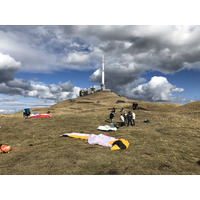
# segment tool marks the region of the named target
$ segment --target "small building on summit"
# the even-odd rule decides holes
[[[95,92],[95,88],[93,85],[92,87],[88,89],[84,89],[80,90],[79,95],[80,96],[84,96],[95,93],[96,91]]]
[[[101,89],[96,91],[94,86],[90,87],[92,88],[86,89],[81,89],[79,93],[79,96],[84,96],[95,93],[96,92],[102,91],[105,92],[111,91],[110,89],[106,89],[105,83],[105,79],[104,64],[104,56],[102,56],[102,78]]]

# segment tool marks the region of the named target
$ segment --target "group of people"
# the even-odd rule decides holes
[[[129,126],[129,124],[133,126],[135,126],[135,120],[136,116],[134,112],[129,111],[127,114],[127,112],[123,110],[123,107],[121,111],[122,113],[120,116],[121,126],[125,126],[125,125]]]
[[[121,126],[127,126],[125,125],[129,126],[129,124],[133,126],[135,126],[135,120],[136,116],[134,112],[129,111],[128,114],[122,107],[121,112],[120,118]],[[110,114],[111,125],[112,124],[114,123],[115,112],[115,109],[114,106]]]

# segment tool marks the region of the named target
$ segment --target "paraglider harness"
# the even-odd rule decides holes
[[[26,117],[30,116],[31,112],[30,108],[27,108],[23,110],[23,116]]]

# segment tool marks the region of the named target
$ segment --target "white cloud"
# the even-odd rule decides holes
[[[15,66],[18,70],[21,65],[21,63],[17,61],[9,55],[5,55],[1,53],[0,54],[0,69],[6,69],[15,68]]]
[[[12,80],[14,74],[21,68],[21,64],[20,62],[15,60],[14,58],[9,55],[5,54],[2,54],[0,51],[0,83],[3,83],[1,82]]]
[[[8,95],[12,95],[13,96],[0,97],[1,108],[0,113],[11,113],[19,111],[25,108],[26,107],[34,108],[41,107],[48,107],[60,101],[66,100],[69,99],[77,98],[79,95],[80,88],[78,87],[74,87],[69,81],[65,83],[60,83],[57,85],[53,84],[49,85],[47,85],[40,83],[30,83],[31,87],[31,89],[27,90],[23,88],[17,88],[13,87],[11,88],[5,85],[0,84],[0,93],[2,93],[2,88],[6,94]],[[26,97],[27,98],[22,98],[22,97]]]
[[[26,96],[28,97],[32,97],[42,99],[49,99],[59,101],[68,99],[72,98],[75,98],[80,94],[76,92],[78,87],[74,87],[69,80],[68,82],[67,82],[63,83],[59,83],[59,85],[52,84],[45,86],[47,85],[36,84],[32,84],[32,90],[27,92]],[[80,91],[80,88],[79,89]]]
[[[68,54],[64,59],[63,57],[63,62],[67,63],[68,64],[84,64],[89,63],[90,59],[89,61],[89,55],[85,53],[81,52],[75,52]]]
[[[164,101],[166,102],[174,100],[173,92],[182,92],[185,90],[182,88],[178,88],[175,86],[169,83],[167,79],[165,77],[157,76],[153,76],[150,81],[147,83],[136,86],[138,87],[132,88],[129,87],[125,90],[125,94],[123,94],[129,97],[129,98],[143,100],[155,102],[156,101]]]
[[[76,97],[80,94],[77,92],[78,88],[73,86],[70,81],[64,83],[60,83],[57,85],[53,84],[47,85],[37,82],[31,83],[33,82],[26,81],[22,79],[14,79],[11,81],[6,82],[8,83],[0,83],[0,93],[10,95],[17,95],[25,97],[37,98],[42,99],[46,99],[58,101],[65,100],[73,97],[74,98]]]

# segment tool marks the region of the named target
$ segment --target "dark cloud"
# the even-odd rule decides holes
[[[12,79],[14,80],[4,83],[0,83],[0,93],[9,95],[13,96],[14,95],[19,95],[25,97],[37,98],[42,99],[55,100],[59,101],[64,100],[71,98],[76,98],[79,94],[79,92],[80,88],[74,87],[71,83],[70,81],[69,81],[65,83],[59,83],[59,85],[52,84],[48,85],[46,85],[39,83],[35,83],[33,84],[27,81],[20,79]]]
[[[10,88],[19,88],[25,90],[30,91],[34,88],[31,86],[31,83],[23,79],[14,79],[12,80],[11,80],[7,82],[6,81],[6,85]]]

